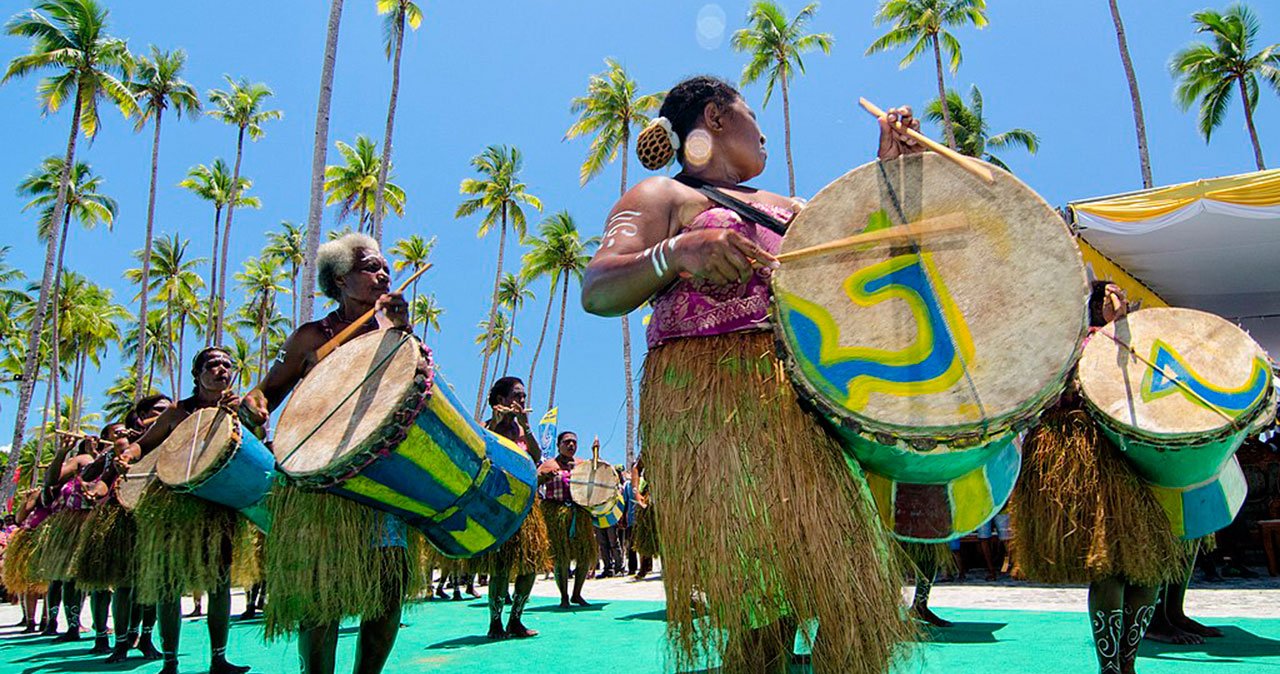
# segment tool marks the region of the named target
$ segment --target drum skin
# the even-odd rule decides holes
[[[597,460],[592,461],[579,461],[570,473],[569,488],[573,502],[590,510],[608,505],[617,495],[620,482],[616,471],[610,464]]]
[[[156,465],[159,455],[155,450],[129,466],[128,472],[117,481],[115,488],[117,499],[126,510],[132,511],[137,505],[149,485],[156,479]]]

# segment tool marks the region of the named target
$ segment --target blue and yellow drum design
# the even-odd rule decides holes
[[[619,495],[615,497],[600,505],[588,508],[593,524],[596,528],[605,529],[617,525],[624,515],[623,500]]]
[[[513,443],[478,424],[432,365],[431,354],[413,335],[392,329],[360,336],[332,352],[298,385],[281,415],[273,448],[284,480],[298,487],[325,490],[396,515],[421,531],[440,553],[451,558],[470,558],[497,548],[517,531],[532,507],[537,483],[532,459]]]
[[[902,540],[921,542],[951,541],[975,529],[1002,509],[1019,474],[1021,434],[1063,390],[1085,334],[1088,285],[1080,254],[1060,217],[1032,190],[1006,172],[989,165],[996,182],[987,185],[938,155],[928,153],[860,166],[821,190],[793,220],[782,244],[782,266],[774,273],[774,325],[792,381],[844,442],[852,470],[864,472],[884,522]],[[787,254],[864,233],[906,225],[921,227],[946,220],[963,226],[913,238],[899,238],[821,254],[788,258]]]
[[[1276,394],[1270,358],[1248,334],[1229,321],[1207,312],[1178,308],[1152,308],[1138,311],[1100,329],[1084,348],[1077,375],[1087,408],[1137,472],[1151,487],[1177,534],[1190,541],[1227,526],[1239,511],[1247,493],[1247,484],[1234,454],[1244,441],[1276,418]]]

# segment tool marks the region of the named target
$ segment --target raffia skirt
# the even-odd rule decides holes
[[[924,574],[943,573],[953,573],[958,570],[951,549],[947,543],[922,543],[897,540],[897,550],[899,563],[908,573],[919,581]],[[923,580],[932,580],[927,577]]]
[[[651,350],[646,358],[640,396],[640,429],[661,543],[669,634],[678,670],[699,666],[702,652],[719,651],[724,672],[758,672],[777,665],[778,654],[789,652],[794,636],[788,626],[815,619],[820,625],[811,660],[817,673],[880,674],[887,671],[898,647],[914,633],[900,608],[900,570],[861,473],[814,417],[804,411],[777,357],[772,334],[764,332],[742,332],[710,337],[674,340]]]
[[[646,507],[636,506],[635,521],[632,530],[632,548],[639,555],[647,557],[660,557],[660,549],[654,505]]]
[[[134,512],[137,528],[136,566],[137,570],[135,585],[138,603],[156,604],[177,601],[184,595],[210,592],[227,579],[227,571],[230,563],[231,543],[239,517],[236,511],[193,496],[178,493],[157,482],[148,487]]]
[[[533,507],[516,533],[496,550],[476,560],[476,566],[480,573],[492,574],[499,570],[506,570],[510,577],[546,571],[550,569],[549,540],[546,522],[539,511],[540,500],[535,498]]]
[[[1178,540],[1161,506],[1112,443],[1099,430],[1087,413],[1075,405],[1062,404],[1048,411],[1023,444],[1023,468],[1010,500],[1011,523],[1017,543],[1012,549],[1015,562],[1029,580],[1054,584],[1079,584],[1118,576],[1133,584],[1150,586],[1177,580],[1186,568],[1188,547]]]
[[[5,549],[0,574],[4,585],[11,593],[20,594],[42,593],[46,590],[47,584],[35,576],[33,568],[39,531],[20,528],[12,534]]]
[[[133,515],[111,497],[98,503],[92,510],[80,533],[74,565],[77,585],[87,591],[105,590],[132,585],[136,569],[137,526]]]
[[[34,559],[35,565],[33,570],[36,578],[47,581],[75,579],[75,559],[81,532],[90,515],[91,509],[63,509],[48,517],[36,530],[38,532],[37,553]]]
[[[554,563],[563,565],[572,562],[582,568],[593,568],[598,561],[599,551],[590,514],[585,508],[577,505],[554,501],[540,501],[541,512],[544,518],[546,531],[549,542],[550,557]]]
[[[405,546],[385,546],[388,515],[348,499],[321,492],[303,490],[277,482],[267,500],[273,518],[271,531],[266,537],[265,578],[268,600],[265,611],[265,631],[267,639],[276,639],[298,629],[334,623],[351,616],[381,617],[405,600],[417,595],[423,587],[421,559],[422,536],[414,528],[406,527]]]
[[[264,580],[265,550],[265,534],[248,520],[242,518],[235,534],[232,547],[231,581],[233,586],[247,589]]]

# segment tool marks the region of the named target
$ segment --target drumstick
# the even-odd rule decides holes
[[[1185,392],[1189,394],[1202,404],[1218,414],[1230,423],[1235,423],[1236,419],[1223,412],[1217,405],[1213,404],[1180,380],[1177,375],[1166,367],[1159,366],[1141,355],[1130,345],[1104,330],[1099,329],[1098,331],[1129,352],[1135,358],[1153,370],[1159,372]]]
[[[88,437],[86,434],[81,433],[72,431],[68,431],[59,429],[54,429],[54,434],[75,438],[82,439]]]
[[[906,134],[911,138],[923,144],[931,150],[951,160],[968,172],[981,179],[988,184],[994,184],[994,177],[986,167],[979,164],[971,158],[962,155],[948,147],[937,142],[909,127],[902,126],[900,122],[895,122],[895,129]],[[860,98],[859,103],[864,109],[877,118],[886,118],[886,113],[865,98]]]
[[[842,252],[867,244],[884,241],[910,239],[925,235],[967,228],[969,223],[964,213],[949,214],[870,232],[865,232],[831,242],[816,245],[777,255],[776,259],[780,262],[792,261],[820,255]]]
[[[350,339],[352,335],[374,315],[376,308],[371,308],[327,342],[317,349],[315,353],[317,361],[323,360],[327,356]],[[421,267],[403,282],[395,292],[397,294],[403,293],[413,282],[433,265],[429,263]]]

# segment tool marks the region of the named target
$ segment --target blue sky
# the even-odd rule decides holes
[[[497,238],[476,239],[478,219],[454,220],[459,180],[471,175],[467,161],[489,144],[515,144],[525,153],[525,181],[551,212],[567,208],[585,232],[597,234],[619,188],[617,164],[582,189],[577,176],[587,142],[561,140],[572,119],[568,104],[609,56],[622,61],[644,92],[667,89],[684,76],[705,72],[736,80],[746,59],[729,48],[729,34],[742,25],[748,2],[451,1],[421,0],[426,22],[406,42],[394,158],[396,179],[409,195],[404,219],[389,218],[387,241],[415,232],[439,237],[434,268],[423,281],[445,306],[441,334],[430,339],[438,361],[464,400],[473,400],[479,372],[475,325],[487,316]],[[1013,150],[1002,158],[1051,204],[1141,188],[1128,96],[1106,2],[991,1],[987,30],[960,29],[965,61],[948,86],[981,86],[993,132],[1021,125],[1039,133],[1043,147],[1035,158]],[[305,221],[320,58],[328,9],[327,2],[176,2],[113,0],[109,30],[140,52],[150,44],[189,52],[187,79],[204,91],[224,86],[223,73],[269,84],[285,119],[267,125],[265,138],[246,147],[243,173],[253,179],[264,209],[236,212],[231,264],[256,254],[280,220]],[[793,148],[799,194],[811,195],[835,177],[873,157],[876,126],[854,103],[863,95],[885,107],[908,102],[920,109],[935,92],[933,65],[928,59],[899,71],[899,53],[862,56],[880,30],[871,24],[875,1],[824,2],[811,29],[835,34],[833,53],[806,57],[807,72],[792,87]],[[1120,2],[1145,104],[1155,182],[1166,184],[1254,169],[1238,98],[1209,146],[1196,133],[1195,116],[1177,109],[1166,64],[1171,53],[1193,39],[1189,14],[1210,5],[1200,0],[1127,0]],[[99,138],[78,154],[106,179],[105,190],[121,203],[115,231],[72,231],[67,266],[115,289],[118,299],[134,295],[121,278],[144,234],[150,135],[132,133],[132,123],[108,112]],[[623,376],[618,321],[588,316],[576,305],[576,287],[571,299],[558,391],[562,427],[602,438],[606,458],[620,459],[623,451]],[[358,132],[381,139],[390,75],[373,0],[347,0],[339,46],[330,139],[352,142]],[[176,186],[191,165],[234,156],[235,130],[206,117],[195,122],[167,119],[162,142],[156,231],[190,237],[194,254],[208,255],[212,209]],[[40,117],[33,78],[0,86],[0,117],[9,139],[0,162],[0,186],[14,186],[48,154],[61,153],[68,126],[67,113]],[[4,243],[13,247],[9,261],[37,279],[43,254],[21,200],[7,187],[0,190]],[[773,160],[757,185],[785,192],[781,100],[760,111],[762,86],[744,90],[770,140]],[[526,376],[547,292],[545,281],[518,320],[522,348],[513,356],[512,372]],[[1264,153],[1280,166],[1280,99],[1267,90],[1256,114]],[[91,408],[123,365],[114,352],[87,382]],[[1261,45],[1280,41],[1280,10],[1254,1],[1263,22]],[[534,398],[545,401],[551,355],[547,352],[533,387]],[[29,49],[24,40],[2,37],[0,55],[5,61]],[[0,398],[0,429],[11,433],[16,400]],[[643,328],[635,321],[636,368],[643,362]],[[6,18],[28,4],[3,2]],[[632,161],[632,182],[647,174]],[[336,209],[325,213],[326,228],[334,225]],[[509,247],[508,269],[518,264]]]

